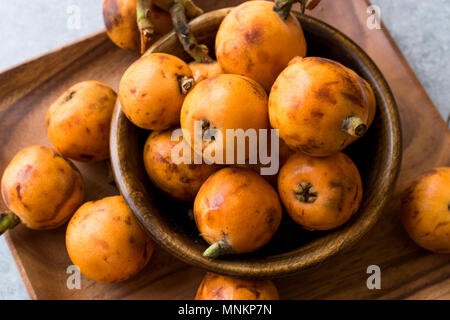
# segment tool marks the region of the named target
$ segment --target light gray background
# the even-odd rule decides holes
[[[101,10],[102,0],[0,0],[0,70],[9,68],[35,56],[43,54],[50,50],[71,42],[103,28]],[[380,6],[382,19],[423,85],[446,120],[450,110],[450,65],[449,61],[450,31],[450,0],[419,1],[415,0],[372,0],[372,4]],[[29,299],[10,253],[4,240],[0,238],[0,299]],[[73,9],[80,10],[80,28],[69,28],[68,23]]]

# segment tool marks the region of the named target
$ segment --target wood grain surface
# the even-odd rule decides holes
[[[386,77],[396,97],[400,112],[403,131],[403,163],[396,189],[380,221],[357,245],[323,265],[295,276],[275,281],[282,299],[363,299],[370,298],[393,299],[450,299],[450,256],[430,253],[416,246],[403,231],[399,218],[400,195],[416,176],[433,167],[450,165],[450,133],[441,117],[386,30],[369,30],[366,25],[368,1],[363,0],[325,0],[312,14],[339,29],[355,41],[372,57]],[[77,82],[90,79],[104,82],[117,89],[120,78],[126,67],[136,59],[137,55],[117,49],[109,40],[103,32],[0,74],[0,169],[1,173],[15,153],[24,147],[33,144],[49,144],[45,134],[44,118],[48,106],[68,87]],[[66,269],[71,263],[66,252],[64,242],[64,228],[46,232],[35,232],[21,226],[5,235],[31,298],[42,299],[192,299],[204,274],[202,270],[190,267],[158,249],[147,268],[135,278],[124,283],[104,285],[82,278],[82,290],[68,290],[66,284],[67,276]],[[110,173],[107,163],[92,165],[78,164],[86,180],[88,198],[93,199],[117,193],[114,187],[105,183]],[[366,270],[369,265],[379,265],[382,271],[381,290],[368,290],[366,285],[367,275]],[[205,0],[196,2],[207,10],[233,5],[243,1]]]

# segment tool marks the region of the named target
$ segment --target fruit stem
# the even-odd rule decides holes
[[[180,86],[180,90],[183,95],[186,95],[194,86],[195,82],[194,78],[186,77],[188,76],[178,76],[178,81]]]
[[[298,1],[300,0],[276,0],[275,3],[273,10],[279,14],[283,21],[286,21],[291,11],[292,7],[292,5]]]
[[[9,229],[12,229],[20,223],[20,220],[18,216],[12,212],[8,211],[4,213],[0,213],[0,236],[6,231]]]
[[[201,8],[196,5],[192,0],[180,0],[180,1],[185,8],[186,12],[188,18],[191,19],[195,18],[203,14],[204,12]]]
[[[185,51],[197,62],[204,63],[213,61],[209,54],[208,47],[202,44],[198,44],[193,34],[187,24],[186,13],[185,8],[180,0],[175,0],[173,4],[170,9],[171,16],[173,25],[176,33]]]
[[[296,2],[300,3],[301,9],[301,13],[304,14],[306,9],[311,10],[313,10],[318,4],[321,0],[275,0],[274,11],[276,11],[284,21],[287,19],[291,11],[293,4],[298,3]]]
[[[224,240],[221,240],[216,242],[210,246],[204,251],[203,256],[214,259],[218,257],[219,256],[229,254],[232,252],[232,248],[230,244]]]
[[[297,191],[296,189],[295,194],[295,195],[298,200],[307,203],[311,203],[315,202],[318,196],[318,193],[316,189],[311,183],[307,182],[303,182],[298,185]]]
[[[367,126],[364,121],[360,118],[356,116],[351,116],[349,117],[343,121],[342,127],[346,132],[352,136],[357,137],[361,137],[365,134],[367,130]]]
[[[151,0],[137,0],[136,4],[137,20],[137,24],[140,32],[141,52],[142,55],[145,52],[149,44],[154,33],[154,28],[153,24],[151,20]]]

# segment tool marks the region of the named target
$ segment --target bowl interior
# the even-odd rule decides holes
[[[285,213],[279,229],[268,245],[251,254],[231,256],[210,260],[201,256],[207,245],[199,234],[195,224],[188,213],[194,204],[175,201],[153,186],[147,177],[143,165],[142,156],[144,143],[150,132],[138,128],[131,124],[120,110],[120,104],[116,109],[113,119],[111,141],[112,164],[118,187],[138,219],[156,241],[171,253],[188,263],[219,273],[244,277],[273,277],[293,273],[320,263],[358,240],[375,223],[379,216],[387,195],[393,186],[399,169],[400,157],[400,135],[397,111],[391,92],[379,71],[367,55],[350,40],[333,28],[311,17],[297,15],[303,27],[308,45],[308,56],[320,56],[338,61],[354,70],[371,84],[376,94],[377,102],[377,113],[373,124],[365,136],[344,151],[353,159],[360,171],[364,190],[362,204],[357,214],[344,226],[328,232],[308,232],[295,223]],[[202,16],[191,23],[193,30],[201,43],[207,44],[213,53],[215,34],[220,24],[229,9],[222,9]],[[180,57],[186,61],[190,60],[179,44],[174,34],[169,34],[153,46],[148,52],[166,52]]]

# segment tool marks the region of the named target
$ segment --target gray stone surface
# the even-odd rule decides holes
[[[5,69],[94,32],[103,28],[101,13],[101,0],[82,0],[0,0],[0,66],[0,70]],[[421,1],[413,0],[373,0],[372,2],[380,7],[382,18],[403,53],[445,119],[450,111],[450,66],[449,62],[450,30],[450,0]],[[27,299],[28,297],[13,260],[4,240],[0,238],[0,299]],[[77,20],[78,9],[80,14]]]
[[[450,112],[450,17],[450,0],[419,1],[415,0],[372,0],[373,4],[378,5],[381,9],[381,17],[402,52],[443,117],[447,119]]]

